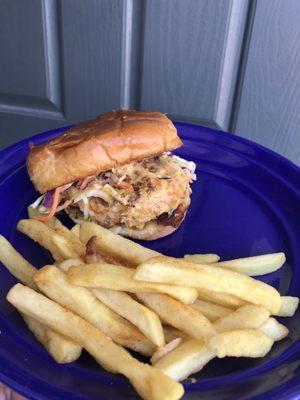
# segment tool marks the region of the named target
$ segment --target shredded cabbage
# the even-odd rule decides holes
[[[60,191],[60,193],[64,192],[66,190],[71,186],[72,186],[74,182],[70,182],[72,183],[69,183],[65,185],[61,186]]]
[[[111,196],[107,193],[104,190],[100,189],[100,185],[97,189],[96,187],[84,193],[88,197],[99,197],[101,198],[108,203],[112,202],[111,201]]]
[[[121,203],[121,204],[126,205],[127,205],[128,201],[127,199],[122,197],[115,189],[108,184],[106,184],[103,189],[104,190],[111,196]]]
[[[57,207],[56,212],[57,212],[61,211],[67,207],[71,204],[73,200],[72,199],[70,200],[66,201],[61,205]]]
[[[46,191],[46,193],[37,198],[29,207],[31,207],[34,209],[38,207],[41,204],[45,197],[47,193]],[[70,183],[65,185],[60,188],[60,192],[62,192],[68,189],[74,182],[72,182]],[[42,206],[45,208],[40,208],[39,211],[43,213],[48,212],[49,208],[49,207]],[[57,207],[57,211],[59,211],[58,209]],[[66,207],[61,208],[62,209]]]
[[[82,193],[75,198],[74,199],[74,203],[76,203],[80,201],[82,201],[83,205],[83,209],[82,211],[84,215],[84,219],[87,220],[89,213],[90,209],[89,208],[89,201],[86,195]]]
[[[190,173],[191,179],[195,181],[197,180],[197,177],[195,173],[196,168],[196,164],[192,161],[188,161],[178,156],[174,155],[171,156],[183,167],[187,169]]]
[[[56,209],[57,212],[62,210],[69,206],[72,203],[82,202],[82,210],[84,219],[73,219],[77,223],[82,223],[88,219],[89,215],[93,216],[95,214],[89,207],[89,197],[97,197],[101,198],[109,204],[115,199],[124,205],[128,203],[128,198],[121,196],[120,193],[107,183],[104,186],[97,184],[92,185],[85,190],[81,191],[78,195],[71,199],[66,201]],[[169,152],[163,153],[163,157],[171,156],[180,166],[188,171],[192,180],[196,180],[197,178],[195,173],[196,165],[194,162],[186,160]],[[38,211],[43,214],[48,212],[49,208],[41,205],[46,195],[47,194],[43,194],[28,207],[34,209],[38,208]],[[110,173],[109,177],[113,182],[118,183],[122,182],[126,177],[126,175],[121,176],[120,178],[113,173]],[[62,193],[74,184],[74,181],[65,185],[61,186],[60,191]]]
[[[44,194],[37,199],[31,204],[30,205],[29,207],[36,208],[40,205],[43,200],[45,196],[45,194]]]

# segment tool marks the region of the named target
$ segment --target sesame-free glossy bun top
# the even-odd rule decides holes
[[[172,122],[163,114],[159,112],[126,110],[117,110],[101,115],[95,119],[80,123],[44,145],[31,147],[27,160],[27,168],[31,180],[39,192],[44,193],[55,188],[90,175],[96,175],[111,168],[134,161],[154,156],[163,152],[173,150],[179,147],[182,143]]]

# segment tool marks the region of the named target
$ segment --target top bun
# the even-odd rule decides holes
[[[31,147],[27,160],[27,167],[30,178],[38,191],[43,193],[71,182],[82,179],[90,175],[96,175],[111,168],[149,157],[178,148],[182,143],[172,122],[163,114],[159,112],[124,110],[116,110],[102,115],[93,120],[83,122],[73,127],[44,145]]]

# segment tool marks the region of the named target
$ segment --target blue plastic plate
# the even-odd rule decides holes
[[[176,153],[196,162],[198,180],[193,185],[192,204],[182,227],[171,236],[146,244],[150,247],[169,255],[180,256],[186,253],[218,253],[223,260],[272,252],[284,251],[287,256],[287,263],[281,270],[264,277],[265,281],[279,289],[281,294],[300,295],[300,170],[284,158],[258,145],[235,136],[201,127],[177,122],[177,127],[185,145]],[[86,399],[137,399],[136,394],[125,378],[107,373],[85,352],[78,362],[62,366],[55,363],[27,329],[18,314],[6,300],[6,294],[16,280],[0,265],[0,380],[31,399],[81,400]],[[295,317],[283,319],[290,332],[288,338],[274,345],[271,352],[264,359],[238,359],[230,358],[212,361],[202,372],[195,375],[197,382],[185,381],[186,399],[300,399],[300,312]],[[26,172],[25,159],[28,149],[28,139],[0,152],[0,233],[6,236],[25,257],[38,267],[50,261],[49,254],[15,229],[18,219],[26,217],[26,208],[37,196]],[[64,128],[35,136],[29,140],[39,144],[61,133]]]

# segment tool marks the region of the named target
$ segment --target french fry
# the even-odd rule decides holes
[[[160,253],[146,248],[128,239],[122,237],[94,223],[87,222],[82,224],[80,230],[80,240],[86,244],[92,236],[97,236],[97,241],[96,243],[99,249],[100,253],[110,256],[114,259],[118,260],[120,264],[128,266],[135,267],[147,260],[155,256],[160,255]]]
[[[249,357],[253,358],[264,357],[270,350],[274,342],[271,338],[259,330],[249,329],[243,330],[233,330],[219,333],[210,339],[208,348],[220,358],[223,358],[227,356],[234,357]]]
[[[181,338],[183,342],[184,341],[186,340],[190,337],[187,334],[179,330],[172,326],[168,325],[164,325],[163,328],[165,339],[167,343],[173,341],[174,339]]]
[[[208,264],[215,263],[219,263],[217,262],[221,259],[220,258],[218,255],[214,254],[188,254],[184,255],[184,260],[193,263]]]
[[[128,268],[111,264],[99,264],[88,264],[80,266],[74,266],[70,268],[67,274],[69,282],[75,285],[92,288],[104,288],[113,290],[124,291],[135,293],[140,292],[159,292],[167,294],[185,303],[193,303],[198,296],[197,289],[181,286],[174,286],[170,285],[136,281],[133,277],[135,273],[135,269]]]
[[[282,296],[281,299],[281,305],[280,309],[276,315],[278,316],[285,317],[292,317],[295,313],[298,307],[299,303],[299,299],[298,297],[286,296]]]
[[[69,241],[68,241],[48,226],[42,222],[32,219],[26,220],[20,220],[17,225],[17,229],[21,232],[28,236],[33,240],[38,243],[43,247],[50,251],[51,254],[55,261],[60,262],[66,259],[71,258],[78,258],[78,255],[70,245]]]
[[[159,360],[154,366],[165,374],[174,379],[178,381],[184,380],[190,375],[199,371],[211,360],[215,358],[215,354],[209,350],[207,348],[203,343],[198,341],[194,339],[190,339],[180,345],[174,350]]]
[[[96,263],[108,263],[117,265],[120,264],[118,260],[107,254],[103,254],[97,245],[97,236],[92,236],[88,241],[86,244],[86,251],[84,259],[87,264]]]
[[[246,302],[242,300],[235,296],[226,293],[218,292],[212,290],[206,289],[198,289],[198,295],[199,299],[206,301],[208,301],[214,304],[218,305],[232,309],[236,309],[246,304]]]
[[[113,311],[97,299],[89,289],[73,286],[69,284],[63,272],[53,265],[48,265],[37,271],[34,277],[36,283],[40,290],[50,298],[69,310],[75,313],[89,322],[94,326],[102,331],[106,335],[110,337],[117,343],[146,355],[151,355],[154,350],[154,346],[143,335],[136,327]]]
[[[96,360],[101,365],[109,371],[122,374],[128,378],[142,398],[150,400],[177,400],[183,395],[184,391],[182,386],[158,370],[140,362],[132,357],[126,350],[115,344],[99,330],[81,318],[40,294],[31,289],[17,283],[9,292],[7,296],[7,300],[22,312],[64,335],[72,339],[83,346]]]
[[[37,269],[32,265],[19,254],[7,240],[0,234],[0,261],[7,269],[12,275],[26,285],[36,290],[36,286],[33,280],[33,276]]]
[[[56,362],[63,364],[72,362],[76,360],[80,357],[82,349],[80,345],[56,332],[50,329],[36,320],[22,313],[21,315],[29,329],[33,333],[36,338],[46,349],[50,355],[54,358]]]
[[[94,295],[102,302],[118,314],[133,323],[133,325],[137,326],[141,332],[153,342],[156,346],[163,346],[165,342],[164,337],[164,331],[166,330],[168,337],[168,342],[174,339],[171,335],[174,334],[175,328],[169,327],[162,329],[161,323],[156,314],[136,301],[126,293],[105,289],[91,289]],[[71,259],[65,261],[57,266],[66,273],[69,270],[71,266],[84,264],[78,259]],[[181,338],[182,333],[176,330],[180,336],[176,336]]]
[[[194,300],[196,301],[190,305],[201,313],[212,322],[216,321],[218,319],[223,317],[228,314],[232,312],[232,309],[218,305],[205,301],[198,299]]]
[[[182,303],[166,295],[154,293],[137,293],[137,297],[145,304],[156,313],[165,321],[169,324],[184,332],[188,335],[199,340],[208,341],[216,332],[209,320],[196,310],[190,306]]]
[[[255,276],[264,275],[275,271],[282,267],[286,260],[285,254],[281,252],[282,253],[276,253],[244,258],[237,259],[226,261],[219,262],[215,264],[215,266],[235,271],[251,276]]]
[[[154,363],[155,367],[159,369],[167,375],[178,381],[185,379],[191,374],[200,371],[215,355],[212,351],[208,350],[204,343],[195,340],[195,339],[185,340],[185,341],[174,350],[165,356],[156,363]],[[251,319],[245,324],[245,320],[248,315],[250,319],[252,314],[255,312],[255,306],[243,306],[241,309],[234,312],[215,322],[213,325],[220,333],[222,328],[226,331],[231,325],[232,329],[257,328],[265,317],[263,317]],[[283,339],[288,333],[287,329],[273,318],[268,318],[267,321],[260,326],[259,330],[268,336],[274,341]],[[170,339],[165,330],[166,339],[169,340],[174,337],[179,335],[178,331],[173,334]],[[248,308],[248,312],[245,313],[246,307],[252,307],[252,310]],[[262,309],[258,312],[261,313]]]
[[[155,367],[161,370],[166,374],[176,380],[183,380],[191,374],[197,372],[203,368],[209,361],[215,357],[215,354],[205,346],[203,342],[192,339],[191,340],[187,340],[181,344],[174,350],[165,356],[155,364]],[[282,331],[282,330],[274,327],[274,323],[266,323],[270,320],[268,311],[262,307],[251,305],[245,305],[239,309],[228,314],[214,322],[213,326],[219,333],[232,330],[251,329],[255,329],[260,327],[267,326],[261,331],[267,334],[267,331],[274,333],[270,336],[274,341],[274,336]]]
[[[207,288],[214,288],[214,290],[236,296],[247,302],[263,306],[269,310],[273,314],[278,313],[281,305],[281,300],[279,292],[271,286],[243,274],[209,265],[194,264],[169,257],[156,257],[138,266],[134,278],[139,281],[144,281],[187,286],[200,288],[204,290]]]
[[[63,260],[66,260],[72,258],[78,258],[79,256],[78,252],[73,247],[71,242],[63,236],[54,232],[52,236],[52,242],[53,244],[56,248]]]
[[[77,254],[78,259],[79,258],[83,258],[85,254],[85,245],[80,241],[78,236],[74,235],[74,233],[62,224],[60,220],[55,217],[53,217],[45,224],[47,225],[51,228],[57,233],[62,236],[69,242],[71,246]]]
[[[127,294],[123,292],[120,292],[107,289],[91,289],[97,298],[108,307],[138,327],[141,332],[153,342],[156,346],[164,346],[165,342],[164,335],[160,321],[157,315],[150,310],[139,303]],[[83,261],[74,259],[72,260],[67,260],[59,264],[59,268],[65,272],[69,270],[72,265],[81,265]]]
[[[215,321],[213,325],[217,332],[224,332],[233,330],[238,329],[258,329],[268,320],[270,316],[270,312],[266,308],[250,304],[241,307],[216,321]]]
[[[59,269],[65,272],[67,272],[70,268],[71,267],[75,265],[80,265],[84,264],[82,260],[77,258],[73,259],[72,258],[70,259],[65,260],[58,264]]]
[[[81,346],[62,336],[42,325],[38,322],[26,317],[23,314],[22,316],[29,329],[46,349],[53,358],[59,363],[65,363],[72,362],[78,359],[82,350]],[[37,270],[37,269],[21,256],[4,237],[0,235],[0,260],[13,276],[19,280],[24,284],[36,290],[37,286],[34,281],[33,277]]]
[[[178,337],[169,342],[162,347],[158,347],[151,357],[150,362],[152,363],[150,364],[155,364],[159,360],[178,347],[182,341],[182,338]]]
[[[274,341],[278,341],[283,339],[288,335],[289,331],[285,326],[281,324],[274,318],[270,317],[259,329],[260,331],[264,333],[268,336]]]
[[[80,224],[78,224],[74,225],[71,229],[71,231],[79,240],[80,238]]]
[[[92,291],[96,297],[108,307],[129,321],[134,325],[154,344],[159,347],[165,346],[165,342],[164,335],[161,323],[157,315],[152,311],[135,300],[126,293],[107,289],[93,289]]]

